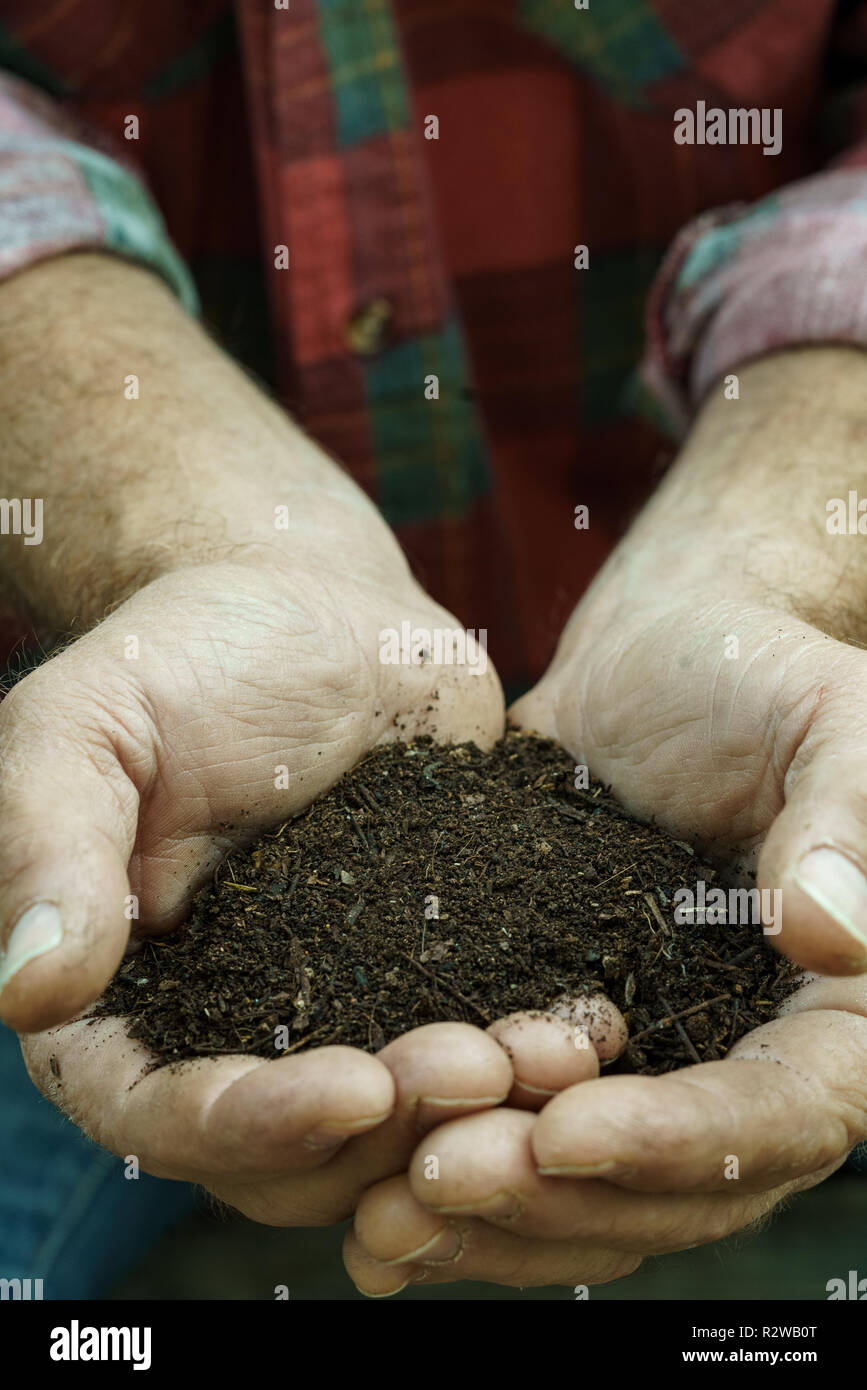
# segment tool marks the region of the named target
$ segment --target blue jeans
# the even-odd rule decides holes
[[[90,1299],[104,1296],[112,1283],[133,1267],[152,1245],[196,1206],[193,1187],[141,1174],[137,1180],[126,1180],[123,1161],[95,1145],[41,1096],[27,1076],[16,1035],[0,1024],[0,1278],[42,1279],[45,1299]]]

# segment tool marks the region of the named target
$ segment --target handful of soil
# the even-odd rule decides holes
[[[409,1029],[440,1020],[462,1020],[482,1027],[517,1010],[544,1009],[562,995],[604,992],[624,1013],[632,1039],[614,1069],[655,1074],[724,1055],[738,1038],[773,1017],[780,1002],[794,990],[801,972],[771,949],[758,924],[677,923],[672,906],[677,889],[715,884],[716,871],[658,829],[638,823],[598,784],[576,789],[573,759],[553,742],[513,731],[486,753],[471,743],[442,747],[425,738],[378,748],[305,813],[229,856],[196,897],[188,924],[169,936],[147,939],[140,953],[123,964],[97,1007],[99,1014],[126,1015],[128,1033],[154,1051],[155,1066],[205,1055],[247,1052],[270,1058],[336,1042],[374,1051]]]

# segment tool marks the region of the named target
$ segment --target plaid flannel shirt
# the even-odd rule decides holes
[[[169,0],[74,0],[37,14],[28,0],[0,0],[0,275],[68,250],[100,248],[153,267],[285,403],[376,499],[430,590],[468,625],[487,628],[491,653],[508,682],[525,683],[541,673],[566,615],[650,486],[704,392],[736,365],[777,347],[826,340],[867,341],[867,3],[826,0],[594,0],[586,11],[567,0],[287,0],[200,0],[180,6]],[[783,110],[782,152],[769,158],[758,144],[676,144],[673,111],[698,104]],[[575,532],[573,507],[590,506],[591,530]],[[574,248],[588,246],[589,269],[575,268]],[[426,399],[425,380],[437,376],[439,399]],[[279,246],[288,248],[289,270],[276,267]]]
[[[867,264],[867,104],[862,79],[867,42],[867,5],[817,0],[731,0],[725,7],[684,0],[596,0],[583,12],[568,0],[288,0],[203,0],[177,7],[171,0],[75,0],[37,17],[27,0],[0,0],[0,274],[66,250],[100,247],[154,267],[192,309],[197,299],[228,347],[275,386],[283,402],[375,498],[429,589],[469,626],[487,628],[489,650],[508,684],[523,684],[542,672],[565,617],[671,453],[671,439],[715,378],[746,358],[789,343],[832,339],[864,341],[867,300],[855,292]],[[678,145],[673,138],[673,109],[697,103],[783,108],[783,150],[771,158],[757,145]],[[576,504],[590,506],[591,529],[574,530]],[[575,269],[573,251],[587,244],[590,268]],[[289,270],[275,268],[275,246],[288,247]],[[439,118],[439,139],[425,139],[428,115]],[[425,379],[436,375],[439,400],[425,399]],[[124,139],[130,114],[138,118],[138,139]]]
[[[867,328],[867,300],[851,291],[866,263],[867,103],[860,80],[867,43],[867,7],[822,0],[734,0],[724,7],[669,0],[597,0],[584,12],[566,0],[462,0],[433,8],[423,0],[234,0],[175,6],[168,0],[75,0],[37,19],[25,0],[0,0],[0,274],[68,249],[100,247],[153,266],[192,309],[197,299],[229,348],[274,384],[284,402],[376,499],[430,590],[470,626],[487,628],[489,649],[508,683],[525,683],[543,670],[565,617],[672,451],[663,428],[682,430],[699,396],[730,367],[778,345],[831,338],[862,342]],[[684,146],[673,141],[672,110],[696,103],[783,108],[783,151],[769,158],[758,145]],[[573,529],[576,504],[590,506],[591,530]],[[573,247],[588,245],[589,269],[575,269]],[[277,246],[288,247],[289,270],[275,267]],[[439,139],[425,139],[430,114],[439,120]],[[435,404],[424,393],[430,376],[439,378]],[[138,139],[124,140],[133,114]]]

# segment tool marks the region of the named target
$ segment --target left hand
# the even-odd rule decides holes
[[[349,1272],[366,1291],[393,1291],[409,1278],[477,1278],[509,1283],[601,1282],[630,1272],[643,1256],[715,1240],[765,1215],[787,1194],[814,1185],[835,1169],[867,1131],[867,930],[867,658],[863,597],[867,587],[863,539],[828,532],[826,502],[846,495],[860,474],[867,356],[850,349],[825,347],[762,359],[740,371],[740,400],[709,399],[675,467],[574,612],[546,677],[512,710],[516,722],[558,739],[634,812],[741,864],[758,853],[758,886],[782,889],[782,930],[771,942],[814,975],[775,1021],[745,1037],[726,1059],[659,1077],[609,1076],[568,1087],[537,1118],[504,1108],[441,1127],[418,1149],[407,1178],[394,1178],[365,1194],[345,1248]],[[405,1257],[446,1225],[460,1233],[459,1257],[436,1270]],[[440,1180],[425,1179],[423,1158],[438,1155]],[[729,1154],[738,1160],[739,1176],[726,1176]]]
[[[783,1009],[781,1017],[744,1037],[723,1061],[702,1064],[657,1077],[618,1075],[591,1079],[560,1092],[538,1115],[502,1107],[440,1125],[418,1147],[408,1172],[370,1188],[362,1198],[343,1250],[347,1269],[357,1286],[369,1294],[395,1293],[409,1282],[485,1281],[518,1286],[602,1284],[632,1273],[646,1255],[675,1251],[718,1240],[765,1217],[787,1197],[817,1184],[842,1164],[852,1146],[867,1134],[867,976],[850,979],[813,978]],[[438,1158],[439,1179],[429,1178],[431,1154]]]

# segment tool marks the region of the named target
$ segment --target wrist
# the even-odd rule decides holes
[[[836,623],[852,605],[864,606],[867,599],[867,553],[859,537],[840,536],[828,527],[829,505],[834,498],[846,499],[864,475],[863,442],[867,436],[867,353],[851,347],[828,345],[774,354],[745,365],[738,374],[739,398],[727,399],[722,382],[707,399],[674,465],[623,544],[647,552],[646,581],[653,583],[689,583],[787,607],[802,617],[808,608]]]
[[[585,645],[612,623],[653,621],[656,615],[729,604],[777,611],[811,623],[836,638],[863,643],[867,637],[867,551],[863,535],[837,535],[828,529],[829,500],[846,498],[864,476],[863,442],[867,436],[867,352],[831,345],[776,354],[746,365],[739,373],[739,399],[726,399],[722,383],[705,402],[689,436],[664,480],[596,577],[568,623],[562,646],[568,650]]]

